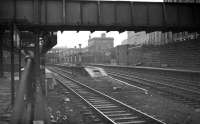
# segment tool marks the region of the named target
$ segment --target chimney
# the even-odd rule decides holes
[[[101,35],[102,38],[105,38],[106,36],[105,32],[104,34],[103,32]]]
[[[79,48],[81,49],[81,44],[79,44]]]

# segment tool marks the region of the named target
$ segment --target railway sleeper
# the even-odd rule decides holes
[[[117,108],[119,107],[114,105],[112,106],[100,106],[95,108],[101,109],[104,108],[102,109],[107,108]]]
[[[142,124],[146,123],[146,121],[142,121],[138,120],[140,121],[135,121],[123,122],[117,123],[120,124]]]
[[[115,114],[111,113],[113,114],[108,114],[106,115],[112,118],[122,117],[133,116],[131,113],[125,113]]]
[[[105,106],[115,106],[112,104],[92,104],[96,107],[100,107]]]
[[[129,120],[133,120],[138,119],[138,117],[132,116],[128,117],[121,117],[111,118],[116,121],[123,120],[127,120],[125,121]]]
[[[107,114],[112,114],[117,113],[115,114],[120,113],[118,114],[122,113],[126,113],[126,111],[107,111],[102,113]]]

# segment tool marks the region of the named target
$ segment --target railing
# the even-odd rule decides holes
[[[31,117],[32,119],[31,114],[32,116],[31,112],[32,108],[30,104],[29,105],[26,103],[28,99],[26,98],[30,95],[28,95],[28,90],[31,90],[29,89],[28,88],[28,84],[29,86],[31,82],[32,83],[30,79],[30,76],[32,72],[31,72],[33,68],[33,59],[29,56],[27,56],[26,59],[26,65],[22,75],[20,83],[18,87],[17,96],[16,94],[15,104],[13,109],[13,113],[11,119],[11,124],[30,123]],[[25,118],[24,115],[25,111],[26,111],[26,116]],[[28,110],[27,112],[26,110]],[[26,117],[27,119],[25,119]],[[30,89],[30,86],[29,87]]]
[[[36,123],[47,124],[50,122],[49,119],[47,109],[47,107],[43,98],[43,94],[42,94],[40,82],[39,83],[35,80],[36,75],[34,74],[36,73],[34,67],[35,69],[35,64],[33,54],[26,54],[25,61],[26,59],[26,63],[24,71],[23,71],[19,86],[16,94],[15,102],[12,115],[10,120],[11,124],[31,124]]]

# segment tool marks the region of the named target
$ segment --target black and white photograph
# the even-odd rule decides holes
[[[200,0],[0,0],[0,124],[200,124]]]

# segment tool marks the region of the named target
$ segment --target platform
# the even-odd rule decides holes
[[[96,67],[87,66],[86,68],[85,66],[85,69],[92,78],[99,77],[108,76],[104,70],[104,69]]]
[[[10,88],[10,81],[6,76],[2,78],[1,76],[0,81],[0,123],[2,124],[6,124],[8,123],[7,120],[9,116],[10,110],[10,102],[11,96],[10,91],[11,93]]]

